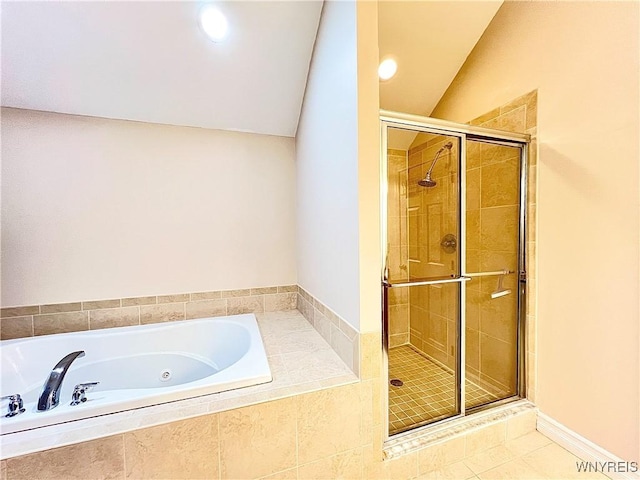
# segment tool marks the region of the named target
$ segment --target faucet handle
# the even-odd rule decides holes
[[[8,418],[21,414],[26,411],[23,407],[23,401],[19,393],[11,395],[0,397],[0,400],[9,400],[8,413],[4,416]]]
[[[75,385],[72,395],[72,400],[70,404],[72,406],[78,405],[82,403],[87,401],[85,393],[100,383],[101,382],[90,382],[88,383],[83,383]]]

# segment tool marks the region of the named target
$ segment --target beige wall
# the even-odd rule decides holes
[[[304,289],[357,329],[360,315],[358,248],[358,144],[356,34],[356,7],[354,3],[338,2],[326,2],[323,9],[309,74],[303,107],[296,137],[296,209],[298,283]]]
[[[294,212],[294,141],[290,138],[149,124],[12,109],[2,109],[2,306],[13,306],[255,287],[296,284]]]
[[[432,115],[455,121],[465,122],[531,90],[538,89],[538,130],[539,142],[537,251],[538,269],[537,403],[541,411],[602,447],[629,461],[640,458],[639,263],[639,131],[638,21],[640,4],[633,2],[505,2]]]

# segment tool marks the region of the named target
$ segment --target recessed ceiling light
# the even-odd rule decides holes
[[[397,71],[397,62],[393,59],[389,58],[382,61],[379,66],[378,71],[379,78],[382,80],[387,80],[393,77]]]
[[[220,42],[226,38],[228,31],[228,23],[226,18],[222,12],[219,9],[212,5],[207,5],[200,11],[200,25],[207,36],[214,42]]]

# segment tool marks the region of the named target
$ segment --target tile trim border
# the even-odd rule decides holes
[[[332,310],[310,294],[298,285],[297,308],[304,317],[320,334],[334,350],[355,375],[360,376],[360,334],[346,321]]]
[[[10,307],[0,308],[0,339],[5,340],[52,334],[155,323],[248,313],[259,313],[277,311],[295,310],[297,305],[298,285],[283,285],[278,286],[230,290],[133,297],[117,299]]]

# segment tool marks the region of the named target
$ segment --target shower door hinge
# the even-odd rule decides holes
[[[526,271],[522,270],[519,273],[519,281],[521,282],[525,282],[526,284],[527,278]]]

